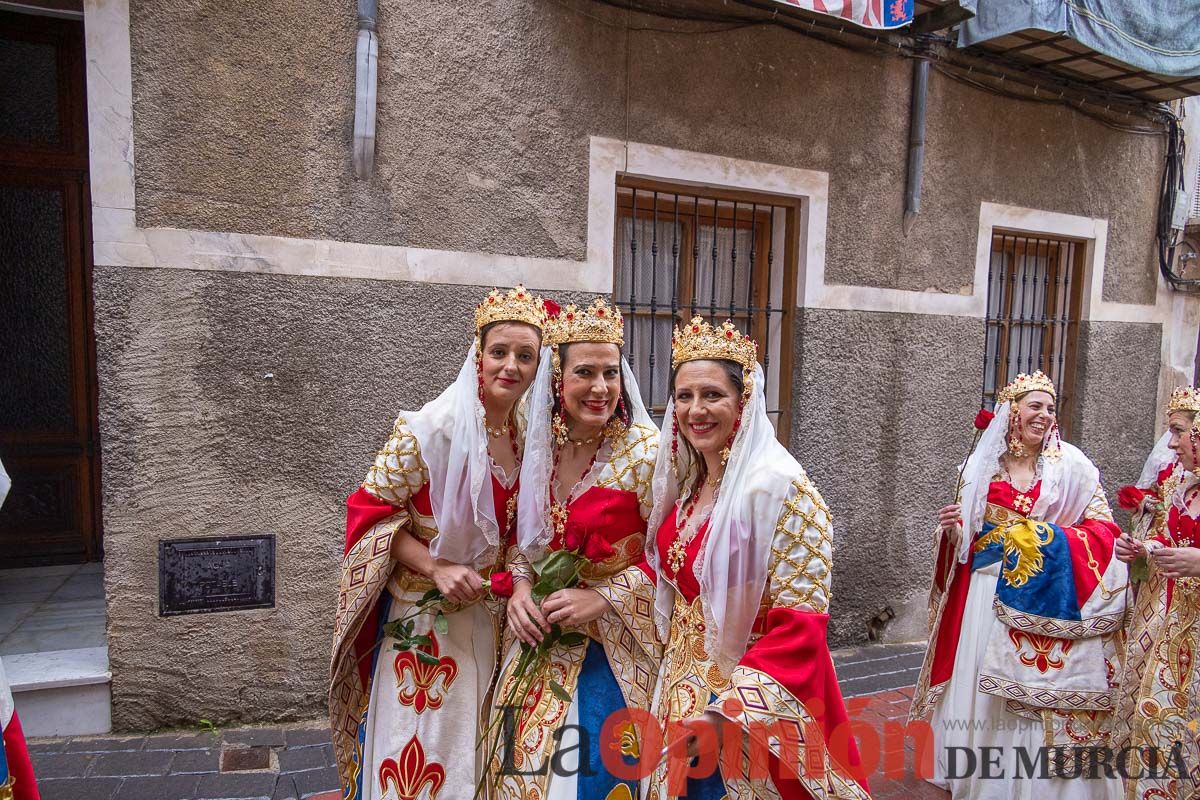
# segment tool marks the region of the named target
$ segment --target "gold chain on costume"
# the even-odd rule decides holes
[[[676,536],[668,549],[668,565],[674,575],[678,576],[686,562],[687,554],[687,549],[698,533],[707,521],[716,502],[720,480],[712,481],[707,477],[689,498],[690,502],[683,518],[682,522],[678,522],[678,510],[676,510],[677,528]],[[699,497],[704,488],[710,482],[716,485],[712,502],[708,508],[708,515],[689,530],[689,523],[699,503]]]
[[[1113,590],[1109,590],[1104,583],[1102,575],[1099,569],[1099,563],[1093,553],[1086,533],[1078,528],[1074,528],[1074,532],[1084,546],[1088,559],[1087,566],[1092,571],[1096,578],[1103,599],[1108,600],[1112,598],[1116,592],[1123,591],[1127,587],[1124,585]]]

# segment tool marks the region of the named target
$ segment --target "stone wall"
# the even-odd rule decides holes
[[[199,719],[255,721],[317,716],[325,704],[339,558],[344,538],[344,498],[357,487],[399,411],[431,400],[456,374],[472,334],[472,308],[482,290],[432,285],[143,269],[96,268],[95,280],[109,645],[113,676],[113,724],[117,730],[139,730],[168,725],[194,726]],[[267,534],[278,537],[275,609],[158,617],[158,541],[165,538]]]
[[[131,4],[138,224],[395,244],[441,249],[583,259],[586,235],[588,136],[596,135],[830,173],[826,274],[828,282],[969,294],[981,200],[1110,219],[1105,299],[1152,304],[1154,296],[1153,215],[1162,148],[1159,138],[1124,134],[1062,107],[1000,98],[951,81],[934,70],[930,78],[922,216],[908,238],[901,233],[912,63],[898,57],[850,52],[768,25],[712,32],[713,26],[634,15],[596,3],[549,4],[538,0],[497,0],[475,3],[412,2],[381,6],[376,177],[364,183],[352,179],[351,150],[355,2],[313,4],[290,0],[198,6],[185,0],[136,0]]]

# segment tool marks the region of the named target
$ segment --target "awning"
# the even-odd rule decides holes
[[[871,29],[888,29],[900,27],[912,22],[914,10],[914,0],[773,0],[780,4],[807,11],[819,13],[839,18],[856,25]]]
[[[1035,84],[1034,74],[1048,75],[1088,91],[1117,94],[1136,101],[1159,103],[1200,94],[1200,3],[1196,0],[917,0],[913,29],[931,31],[943,27],[932,20],[950,20],[957,29],[957,46],[965,55],[982,57],[994,64],[1007,64],[1029,75]]]
[[[1143,72],[1176,77],[1200,76],[1200,4],[1193,0],[958,0],[961,7],[975,15],[964,21],[959,30],[959,47],[984,43],[1019,31],[1036,30],[1064,36],[1108,57]]]

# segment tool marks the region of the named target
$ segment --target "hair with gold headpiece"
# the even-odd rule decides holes
[[[619,348],[624,345],[623,331],[624,327],[622,315],[617,308],[608,306],[602,297],[597,297],[589,306],[581,309],[574,304],[569,304],[563,308],[558,316],[548,321],[545,330],[546,344],[557,346],[577,342],[591,342],[616,344]]]
[[[1015,379],[1002,389],[997,398],[998,403],[1009,402],[1014,402],[1026,394],[1033,391],[1042,391],[1048,393],[1052,398],[1057,399],[1057,393],[1053,382],[1042,371],[1038,370],[1031,374],[1019,373]]]
[[[506,292],[495,288],[476,306],[475,317],[476,333],[480,332],[487,325],[498,322],[519,322],[531,325],[541,330],[546,326],[547,315],[543,299],[532,295],[520,284]]]
[[[747,335],[740,332],[729,319],[718,327],[712,326],[700,316],[695,316],[688,324],[675,328],[672,339],[672,367],[676,368],[686,362],[700,360],[728,360],[739,364],[747,371],[753,371],[757,358],[757,344]]]
[[[1191,386],[1182,386],[1172,390],[1167,406],[1167,413],[1184,412],[1195,414],[1200,412],[1200,391]]]

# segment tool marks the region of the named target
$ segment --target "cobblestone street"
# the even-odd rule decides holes
[[[294,726],[238,728],[211,732],[31,740],[30,749],[43,800],[193,800],[266,798],[270,800],[336,800],[340,795],[327,724],[323,720]]]
[[[229,728],[212,732],[181,732],[134,736],[86,737],[30,740],[30,747],[43,800],[337,800],[340,796],[328,730],[324,719],[286,726]],[[904,722],[924,647],[920,644],[866,646],[834,652],[835,663],[852,718],[861,720],[882,734],[886,722]],[[906,742],[906,775],[886,777],[881,763],[870,780],[874,800],[944,800],[950,796],[912,775],[913,744]]]

